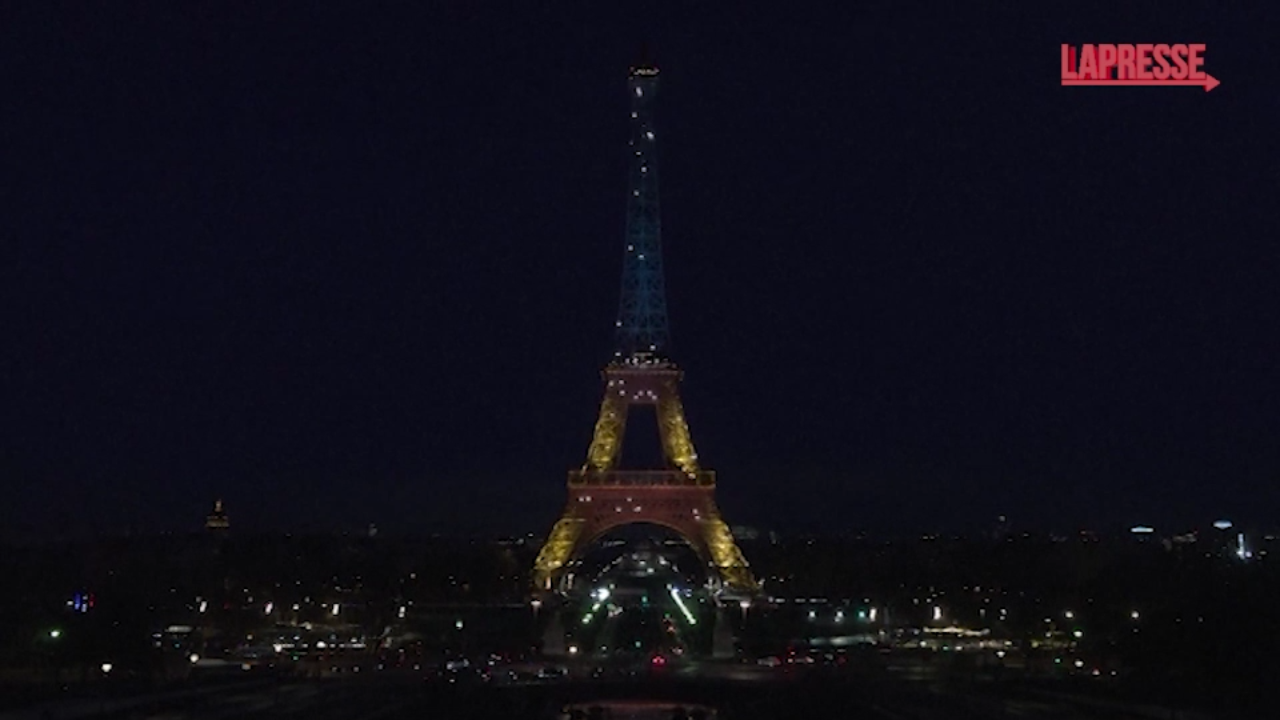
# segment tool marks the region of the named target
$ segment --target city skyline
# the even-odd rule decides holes
[[[0,115],[4,128],[28,141],[14,156],[28,180],[11,195],[19,244],[3,290],[16,314],[2,371],[10,403],[0,470],[11,490],[4,532],[19,536],[197,529],[219,497],[238,528],[516,532],[544,528],[564,501],[563,473],[580,462],[594,416],[617,307],[627,175],[625,74],[643,40],[663,73],[661,168],[672,347],[690,377],[682,391],[697,445],[719,470],[718,501],[733,524],[835,531],[974,530],[1005,514],[1019,528],[1201,527],[1221,518],[1263,526],[1280,510],[1275,258],[1270,127],[1280,114],[1261,77],[1261,11],[1201,7],[1153,19],[1135,14],[1086,24],[1064,7],[1050,24],[1016,12],[979,19],[866,7],[837,23],[749,16],[728,29],[708,10],[663,13],[630,27],[606,11],[574,24],[555,17],[501,18],[437,9],[352,18],[315,9],[301,33],[280,18],[178,9],[146,19],[34,9],[50,32],[24,37],[20,101]],[[1061,88],[1056,77],[1060,43],[1155,33],[1204,41],[1219,88]],[[954,63],[990,68],[989,77],[957,76]]]

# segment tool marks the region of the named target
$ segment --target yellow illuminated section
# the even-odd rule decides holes
[[[704,541],[711,556],[711,560],[716,567],[724,583],[734,589],[750,591],[758,590],[758,586],[751,573],[745,558],[736,544],[727,524],[718,515],[711,518],[705,518],[701,521]]]
[[[698,471],[697,457],[685,417],[682,404],[674,386],[674,379],[666,383],[657,401],[657,412],[660,434],[664,448],[664,452],[669,461],[686,473],[693,474]]]
[[[676,367],[665,361],[646,362],[643,358],[609,366],[604,372],[606,387],[583,470],[569,473],[570,486],[649,485],[663,509],[645,516],[644,521],[665,523],[688,538],[719,575],[724,585],[734,590],[755,593],[759,588],[739,547],[716,508],[711,493],[715,486],[715,474],[701,471],[678,389],[681,374]],[[536,558],[533,576],[534,587],[541,591],[551,591],[557,578],[592,537],[618,524],[640,521],[641,517],[628,518],[591,514],[571,503],[551,532]],[[633,404],[654,404],[663,453],[669,466],[664,470],[618,470],[629,408]],[[698,495],[685,495],[684,489],[700,488]],[[678,494],[667,495],[666,486]]]
[[[627,401],[610,382],[601,404],[600,414],[594,429],[592,442],[589,448],[587,465],[592,469],[603,471],[612,468],[617,460],[625,427],[627,408]]]
[[[562,517],[554,526],[535,562],[534,579],[535,587],[544,590],[551,590],[554,574],[570,560],[581,535],[584,521],[578,518]]]

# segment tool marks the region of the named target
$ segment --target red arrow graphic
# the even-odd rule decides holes
[[[1062,86],[1202,86],[1206,92],[1210,91],[1221,83],[1213,77],[1206,73],[1204,78],[1183,80],[1168,79],[1162,80],[1155,79],[1149,80],[1130,79],[1122,80],[1111,79],[1103,80],[1093,80],[1061,79]]]

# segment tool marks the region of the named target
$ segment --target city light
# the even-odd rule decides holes
[[[193,653],[189,655],[189,660],[191,664],[196,664],[200,659],[198,654]]]
[[[579,649],[577,645],[569,645],[568,650],[569,654],[574,655],[578,653]]]
[[[1244,533],[1239,533],[1237,537],[1237,547],[1235,553],[1238,559],[1243,560],[1249,560],[1252,556],[1252,552],[1247,548]]]
[[[113,667],[113,666],[110,662],[105,662],[101,664],[101,669],[104,674],[110,673]]]
[[[696,625],[696,619],[684,603],[677,589],[671,586],[669,589],[672,597],[690,625]]]
[[[61,635],[61,631],[57,629],[49,630],[49,637],[53,639],[58,639]]]
[[[933,611],[933,621],[940,621],[942,618],[942,608],[939,606],[934,606]]]

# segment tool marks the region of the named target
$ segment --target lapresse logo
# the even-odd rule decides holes
[[[1220,82],[1203,70],[1205,44],[1084,44],[1077,48],[1067,43],[1061,46],[1061,85],[1068,86],[1200,86],[1207,92],[1218,86]]]

